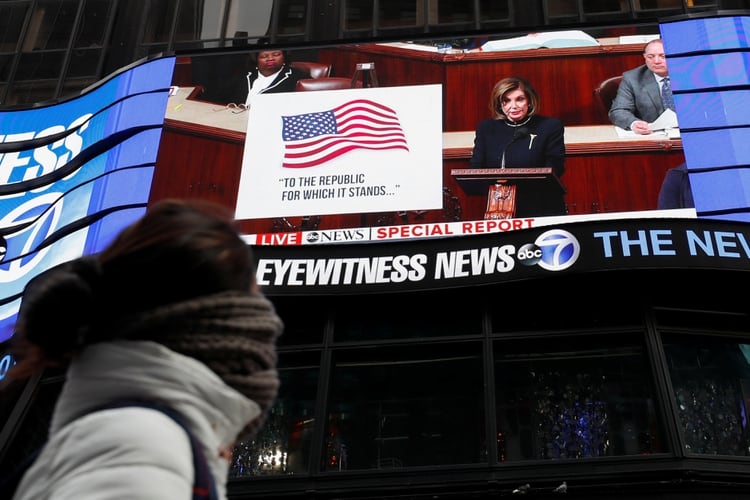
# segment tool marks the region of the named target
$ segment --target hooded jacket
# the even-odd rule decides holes
[[[215,480],[220,500],[226,498],[225,486],[229,464],[219,456],[219,450],[232,446],[235,438],[247,422],[261,414],[260,406],[224,383],[220,377],[200,361],[177,353],[156,342],[119,340],[94,344],[86,348],[70,365],[64,385],[53,413],[48,440],[34,464],[26,471],[13,500],[123,500],[132,499],[187,500],[191,498],[194,472],[188,435],[175,421],[158,410],[139,407],[128,407],[91,411],[114,400],[123,399],[144,399],[170,407],[182,416],[187,426],[201,444]]]

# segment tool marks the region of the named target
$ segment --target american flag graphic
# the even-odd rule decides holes
[[[378,150],[401,149],[409,151],[407,142],[396,113],[393,109],[373,101],[364,99],[356,99],[343,104],[329,111],[318,112],[289,116],[282,116],[282,136],[285,143],[283,166],[290,168],[305,168],[319,165],[354,150],[361,149]]]

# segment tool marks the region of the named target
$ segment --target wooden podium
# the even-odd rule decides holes
[[[565,189],[560,180],[553,171],[551,167],[541,167],[537,168],[496,168],[452,169],[451,174],[467,195],[487,194],[487,204],[484,219],[507,219],[512,218],[516,215],[517,186],[535,183],[541,183],[547,188],[551,188],[564,193]]]

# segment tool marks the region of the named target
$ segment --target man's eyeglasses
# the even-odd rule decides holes
[[[645,54],[645,58],[651,60],[657,59],[658,58],[662,59],[666,59],[666,58],[665,54]]]
[[[244,112],[250,108],[245,104],[228,103],[227,105],[221,108],[214,108],[213,111],[221,111],[229,109],[234,114],[238,114]]]

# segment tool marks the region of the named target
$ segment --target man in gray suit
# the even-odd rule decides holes
[[[623,73],[623,78],[609,112],[610,121],[615,125],[626,130],[631,130],[638,134],[649,134],[653,131],[647,125],[655,120],[666,110],[662,101],[661,90],[664,78],[668,78],[668,70],[662,41],[657,38],[647,43],[644,49],[645,64]]]

